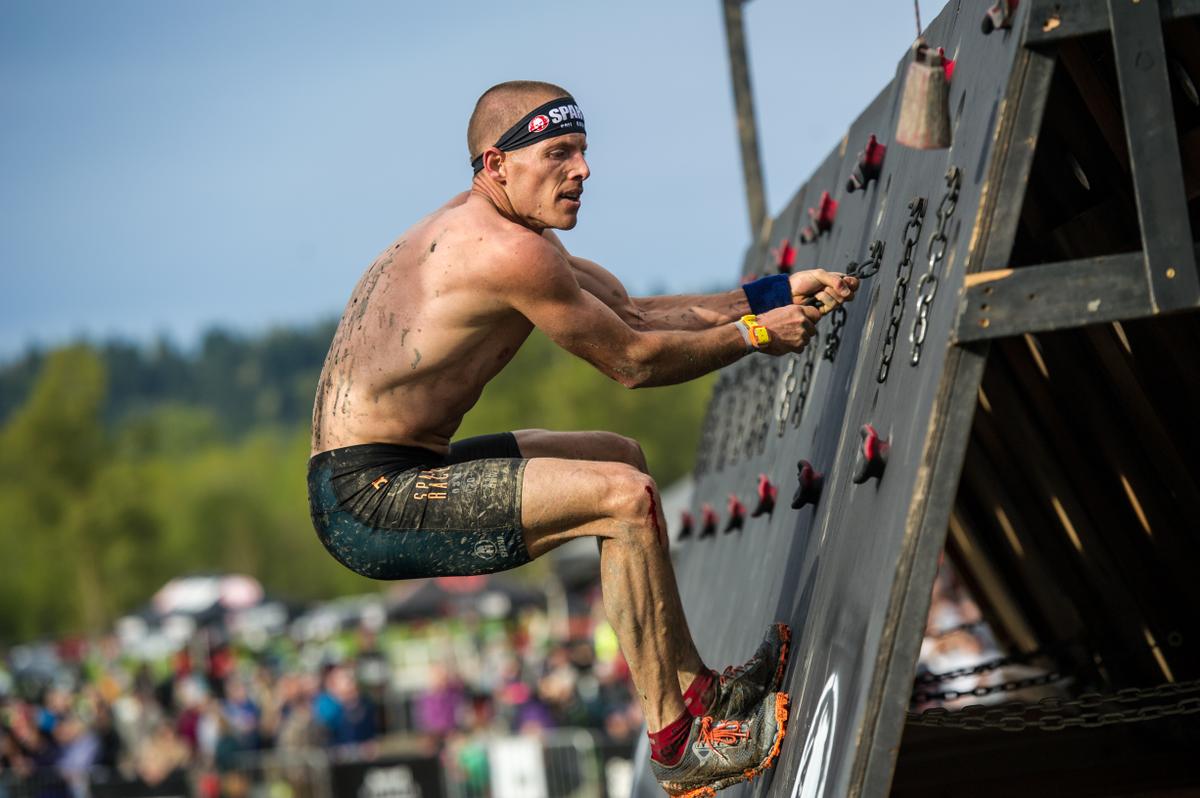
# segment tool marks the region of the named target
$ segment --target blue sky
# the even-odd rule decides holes
[[[409,224],[470,184],[464,129],[473,101],[488,85],[507,79],[544,79],[570,87],[587,115],[592,173],[578,227],[563,237],[569,248],[608,267],[634,291],[683,291],[733,280],[748,234],[719,0],[581,3],[522,2],[505,5],[449,0],[440,3],[208,0],[204,2],[8,0],[0,6],[0,356],[8,359],[30,343],[53,344],[80,335],[139,339],[164,334],[185,345],[213,323],[248,332],[338,314],[362,268]],[[775,213],[892,75],[915,35],[908,0],[857,0],[835,3],[753,0],[745,10],[769,207]],[[921,13],[926,24],[945,2],[924,0]]]

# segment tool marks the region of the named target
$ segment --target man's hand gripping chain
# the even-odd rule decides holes
[[[759,315],[786,306],[817,309],[821,317],[842,306],[844,302],[852,300],[861,278],[856,272],[858,264],[851,264],[846,275],[828,272],[818,269],[785,275],[773,275],[743,285],[752,312],[734,323],[750,350],[766,350],[773,354],[781,354],[785,351],[796,351],[807,343],[807,334],[799,347],[785,340],[774,341],[780,330],[773,333],[768,328],[768,319],[759,319]],[[815,318],[804,322],[808,329],[813,332],[812,322]],[[863,277],[871,276],[864,272]]]

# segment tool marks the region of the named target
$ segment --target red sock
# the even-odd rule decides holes
[[[651,757],[662,765],[672,766],[677,765],[682,757],[693,721],[693,715],[686,710],[680,717],[658,731],[649,733]]]
[[[704,697],[716,679],[717,675],[714,671],[706,669],[696,676],[683,695],[683,702],[692,716],[697,717],[704,715],[708,708],[704,702]]]

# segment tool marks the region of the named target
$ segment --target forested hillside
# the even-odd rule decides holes
[[[112,424],[167,403],[193,405],[211,410],[221,432],[234,437],[262,424],[283,425],[307,422],[312,409],[313,390],[336,324],[331,321],[300,328],[276,329],[260,336],[246,337],[215,329],[205,335],[194,353],[185,353],[165,340],[146,347],[116,340],[88,347],[100,358],[108,378],[101,415]],[[6,420],[29,393],[48,354],[34,350],[0,369],[0,420]]]
[[[271,592],[293,599],[315,598],[365,589],[370,583],[337,565],[322,549],[308,523],[304,481],[312,397],[333,324],[246,337],[213,331],[194,354],[163,345],[145,348],[125,344],[79,345],[27,356],[0,371],[0,642],[104,628],[119,614],[140,606],[169,578],[193,571],[234,570],[257,575]],[[641,440],[656,478],[665,486],[689,469],[711,381],[707,379],[675,387],[629,391],[535,334],[463,422],[462,435],[528,427],[614,430]]]

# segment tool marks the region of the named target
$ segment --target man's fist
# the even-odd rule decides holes
[[[808,342],[816,333],[815,323],[821,318],[821,311],[814,307],[795,305],[779,307],[758,315],[758,320],[767,330],[771,340],[761,351],[775,356],[801,351]]]
[[[794,303],[799,304],[814,298],[820,302],[820,311],[823,316],[844,302],[852,301],[860,283],[857,278],[820,269],[814,269],[789,274],[789,281]]]

